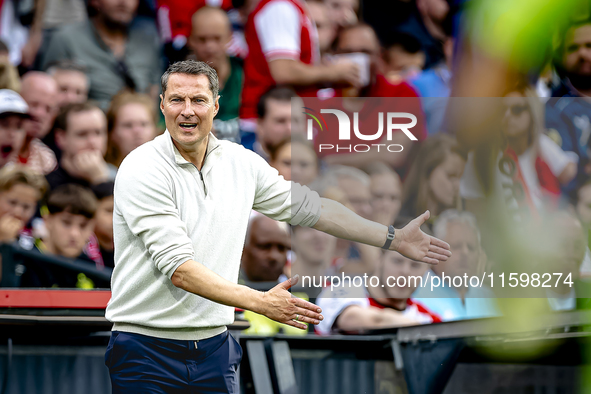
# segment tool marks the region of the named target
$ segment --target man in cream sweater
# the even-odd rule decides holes
[[[339,237],[395,250],[417,260],[434,264],[450,256],[449,245],[421,232],[418,226],[428,218],[428,211],[403,229],[397,230],[361,218],[340,204],[320,197],[306,187],[286,181],[258,155],[234,143],[218,140],[211,133],[213,119],[219,109],[217,73],[203,62],[185,61],[171,65],[162,77],[161,109],[168,129],[165,133],[129,154],[120,167],[115,184],[114,235],[115,245],[115,266],[112,278],[112,296],[105,316],[115,324],[104,360],[110,371],[114,394],[153,392],[166,393],[189,392],[238,393],[236,370],[242,355],[241,347],[225,329],[233,321],[234,307],[250,310],[282,323],[306,330],[304,323],[318,324],[322,317],[320,308],[311,303],[291,296],[288,289],[297,282],[297,277],[286,281],[265,293],[237,284],[241,254],[250,214],[253,209],[274,219],[297,225],[312,227]]]

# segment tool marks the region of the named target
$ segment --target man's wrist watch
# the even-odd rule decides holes
[[[388,228],[388,232],[386,241],[384,245],[383,244],[382,249],[389,250],[390,246],[392,242],[395,238],[395,229],[393,225],[390,225]]]

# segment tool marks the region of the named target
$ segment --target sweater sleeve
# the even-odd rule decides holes
[[[290,181],[286,181],[283,177],[278,174],[277,170],[269,165],[259,156],[253,153],[257,184],[256,192],[253,207],[253,209],[273,219],[288,222],[293,225],[299,225],[308,227],[312,227],[320,219],[321,203],[321,199],[317,192],[311,190],[307,187]]]
[[[127,160],[123,163],[118,172],[115,184],[115,214],[121,215],[132,234],[140,239],[156,267],[165,275],[171,278],[176,269],[187,260],[194,259],[194,251],[185,223],[181,220],[178,209],[173,199],[173,186],[169,176],[161,169],[155,166],[145,166],[145,160],[140,160],[139,156]],[[123,247],[133,247],[131,244]]]

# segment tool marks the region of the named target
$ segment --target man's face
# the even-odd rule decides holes
[[[565,40],[563,59],[563,65],[567,72],[583,76],[591,76],[591,24],[587,24],[574,29],[568,30]]]
[[[280,225],[271,219],[265,218],[260,218],[252,223],[248,239],[244,249],[242,261],[242,267],[249,280],[254,282],[275,281],[279,278],[287,261],[287,253],[291,246],[291,241],[288,233],[278,226]]]
[[[0,193],[0,216],[9,215],[18,219],[25,223],[27,223],[32,217],[36,211],[37,203],[41,197],[38,191],[32,187],[24,184],[17,184],[8,190]]]
[[[327,8],[325,4],[317,2],[311,2],[307,4],[310,14],[311,19],[315,23],[318,34],[319,45],[321,53],[327,52],[335,38],[337,30],[336,25],[329,17]]]
[[[414,277],[422,277],[427,269],[427,265],[407,258],[396,252],[387,251],[381,256],[383,268],[379,283],[391,285],[384,288],[388,298],[401,299],[406,299],[410,297],[416,288],[421,283],[419,279]],[[405,279],[399,278],[403,276]]]
[[[310,147],[296,142],[291,144],[291,180],[304,185],[310,184],[318,175],[318,159],[314,150]]]
[[[355,213],[367,219],[371,219],[372,213],[373,213],[371,203],[371,195],[369,187],[356,179],[348,177],[341,177],[338,182],[339,183],[339,187],[345,194],[349,203],[353,209]]]
[[[356,53],[364,53],[370,56],[370,75],[373,77],[377,73],[380,60],[380,44],[375,34],[371,28],[364,26],[360,26],[342,32],[337,43],[337,47],[335,53],[339,54]]]
[[[7,115],[9,116],[0,117],[0,168],[8,162],[20,151],[26,136],[24,128],[24,120],[21,116],[15,115]]]
[[[348,26],[357,23],[357,18],[356,14],[359,8],[359,0],[324,0],[324,4],[328,7],[328,13],[331,17],[334,23],[335,23],[339,26]]]
[[[103,16],[107,23],[125,26],[129,24],[133,19],[138,8],[139,0],[96,0],[99,9],[99,13]]]
[[[46,215],[45,220],[46,226],[49,234],[51,234],[49,241],[58,255],[70,258],[75,258],[80,255],[94,228],[94,220],[89,219],[82,215],[75,215],[68,212],[61,212],[56,214]]]
[[[25,120],[24,127],[29,137],[42,139],[49,133],[58,110],[58,92],[57,85],[51,78],[40,78],[35,77],[29,81],[23,83],[22,96],[29,106],[29,112],[31,119]]]
[[[120,108],[117,114],[115,123],[111,135],[112,142],[118,147],[121,157],[124,157],[137,147],[155,138],[156,133],[154,121],[152,115],[144,105],[139,103],[128,103]]]
[[[373,219],[385,225],[389,225],[393,224],[400,210],[402,194],[401,185],[399,179],[396,175],[388,174],[376,174],[371,177],[371,185],[370,189],[372,198],[371,203],[373,210]]]
[[[258,119],[257,134],[257,138],[263,146],[267,149],[277,144],[290,135],[291,133],[292,120],[291,115],[291,105],[290,101],[283,101],[268,99],[266,105],[267,105],[265,117],[261,119]]]
[[[208,63],[213,67],[217,67],[226,56],[226,48],[230,41],[231,37],[231,32],[230,23],[223,10],[210,11],[212,12],[199,13],[193,17],[192,30],[188,40],[188,46],[195,54],[198,60]]]
[[[98,152],[104,157],[107,147],[107,130],[106,117],[100,109],[96,108],[90,110],[78,112],[71,112],[68,116],[67,127],[66,131],[58,131],[56,134],[56,141],[63,153],[63,157],[72,158],[81,152],[88,151]]]
[[[111,245],[113,242],[113,220],[114,200],[114,196],[109,196],[104,198],[99,201],[95,215],[95,224],[94,231],[97,236],[100,240],[110,242]]]
[[[448,276],[462,276],[466,273],[469,277],[477,273],[481,249],[478,240],[477,234],[474,228],[468,224],[460,222],[452,222],[448,224],[444,240],[450,244],[452,255],[446,262],[441,262],[437,265],[431,268],[438,274],[444,273]]]
[[[325,233],[312,228],[299,226],[294,231],[293,239],[295,252],[298,258],[293,264],[301,264],[303,261],[314,266],[323,266],[327,270],[335,253],[337,238]]]
[[[219,97],[214,98],[209,86],[209,81],[206,75],[175,74],[170,75],[166,92],[161,97],[161,110],[164,115],[167,128],[176,144],[185,150],[192,151],[201,144],[207,141],[207,137],[212,128],[213,119],[219,108]]]
[[[65,107],[67,104],[76,103],[82,103],[86,101],[88,97],[88,79],[86,75],[80,71],[70,70],[57,70],[53,76],[58,86],[59,91],[58,94],[58,103],[61,108]]]

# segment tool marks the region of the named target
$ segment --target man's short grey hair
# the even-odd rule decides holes
[[[219,89],[219,82],[217,72],[210,66],[204,62],[192,60],[186,60],[171,64],[161,77],[161,83],[162,93],[164,96],[170,75],[174,74],[199,75],[205,75],[209,81],[209,87],[213,95],[214,100],[218,97]]]
[[[328,177],[333,177],[338,182],[339,179],[346,178],[353,179],[361,183],[365,186],[370,187],[371,181],[369,175],[363,171],[354,167],[347,166],[341,165],[334,165],[329,167],[325,174]]]
[[[471,213],[466,211],[460,211],[453,209],[448,209],[439,215],[439,216],[435,221],[433,227],[433,232],[435,237],[440,239],[445,240],[449,224],[454,223],[459,223],[468,225],[472,227],[476,234],[479,245],[481,240],[480,233],[475,216]]]
[[[332,165],[320,176],[315,179],[308,187],[312,190],[318,192],[319,195],[323,196],[326,190],[330,188],[339,188],[339,180],[342,178],[347,178],[357,180],[365,186],[370,187],[371,180],[368,174],[356,168],[342,165]]]

